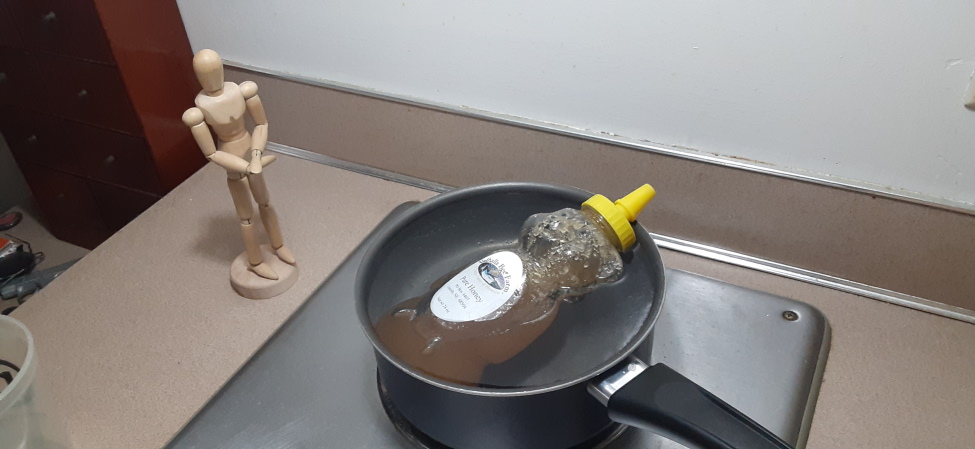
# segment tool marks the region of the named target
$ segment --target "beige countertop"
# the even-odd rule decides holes
[[[242,250],[236,221],[221,169],[211,166],[204,168],[12,314],[36,335],[42,381],[66,420],[67,428],[77,449],[134,449],[162,447],[294,311],[392,208],[403,202],[431,197],[431,192],[304,161],[284,157],[266,171],[273,203],[281,216],[285,239],[298,258],[301,274],[295,286],[279,297],[256,302],[238,297],[228,285],[229,262]],[[975,325],[960,322],[844,293],[683,254],[663,251],[666,265],[807,302],[823,311],[833,327],[832,346],[809,440],[808,448],[969,448],[975,437]]]

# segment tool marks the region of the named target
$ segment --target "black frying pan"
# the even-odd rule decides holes
[[[664,268],[655,244],[643,226],[634,224],[638,245],[624,256],[624,275],[618,282],[600,287],[577,303],[563,305],[551,327],[522,353],[485,371],[481,386],[457,385],[417,371],[387,352],[372,326],[399,302],[425,293],[433,281],[490,253],[515,246],[524,220],[533,214],[578,206],[592,194],[578,189],[531,183],[504,183],[461,189],[424,201],[397,218],[396,222],[376,238],[365,255],[356,280],[357,311],[363,328],[375,348],[380,378],[387,400],[417,429],[447,447],[485,449],[522,447],[562,449],[580,447],[614,434],[624,424],[646,428],[692,448],[727,449],[783,449],[791,446],[727,404],[663,364],[647,367],[653,326],[664,302]]]

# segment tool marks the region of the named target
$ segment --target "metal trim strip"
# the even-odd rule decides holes
[[[263,75],[282,80],[354,94],[447,113],[576,138],[655,153],[773,176],[785,178],[933,207],[975,216],[975,204],[941,198],[916,192],[893,190],[861,181],[832,179],[822,175],[807,174],[799,171],[772,167],[707,153],[629,138],[617,135],[525,118],[394,94],[345,83],[303,77],[298,75],[232,61],[224,60],[225,65],[238,69]]]
[[[273,142],[267,142],[266,148],[277,153],[334,167],[361,174],[440,193],[445,193],[455,188],[431,181],[368,166],[339,159],[309,151]]]
[[[659,247],[700,257],[829,288],[957,320],[975,324],[975,311],[949,305],[845,279],[779,263],[708,245],[659,234],[650,233]],[[267,149],[278,153],[386,180],[441,193],[447,192],[454,189],[454,187],[406,175],[342,160],[305,150],[273,142],[267,142]]]

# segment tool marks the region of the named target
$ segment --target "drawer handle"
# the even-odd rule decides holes
[[[105,157],[104,163],[105,165],[109,165],[113,163],[114,162],[116,158],[115,159],[114,155],[109,155],[106,159]]]
[[[56,195],[56,199],[61,200],[65,198],[65,194],[64,193],[60,193]]]
[[[86,89],[83,89],[76,93],[79,102],[84,103],[86,103],[89,96],[89,95]]]
[[[33,134],[26,138],[26,143],[31,146],[37,146],[39,140],[37,136]]]
[[[1,83],[5,82],[8,78],[8,77],[5,72],[0,72],[0,83]]]
[[[56,15],[53,11],[49,11],[48,13],[43,16],[42,17],[42,23],[49,26],[55,24],[57,21],[57,17]]]

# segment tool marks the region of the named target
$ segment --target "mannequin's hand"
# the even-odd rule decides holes
[[[247,170],[248,174],[258,174],[262,172],[263,168],[262,162],[261,151],[259,150],[252,150],[252,156]]]

